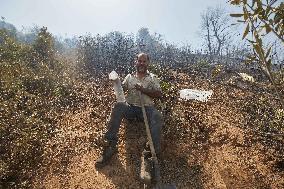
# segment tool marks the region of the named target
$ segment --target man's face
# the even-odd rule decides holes
[[[146,55],[142,55],[138,56],[138,57],[136,61],[136,69],[138,73],[145,73],[147,72],[148,64],[149,63]]]

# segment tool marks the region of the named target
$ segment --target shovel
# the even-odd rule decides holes
[[[155,150],[153,142],[149,125],[148,121],[144,104],[141,92],[139,90],[139,94],[141,105],[144,121],[146,127],[146,131],[148,140],[150,146],[151,156],[152,154],[152,159],[154,166],[154,175],[156,183],[154,189],[176,189],[176,187],[174,185],[170,184],[171,185],[166,184],[162,184],[161,182],[160,169],[158,161]]]

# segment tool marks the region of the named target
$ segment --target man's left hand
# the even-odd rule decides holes
[[[136,84],[135,87],[135,89],[142,92],[144,88],[143,89],[142,85]]]
[[[138,84],[136,84],[135,87],[136,90],[141,91],[141,93],[142,93],[149,96],[149,97],[154,98],[161,98],[162,96],[162,95],[161,91],[158,91],[145,88],[142,86]]]

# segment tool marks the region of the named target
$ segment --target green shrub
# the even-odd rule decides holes
[[[8,36],[4,30],[0,30],[0,112],[0,172],[0,186],[7,188],[30,188],[31,180],[37,169],[42,162],[42,157],[45,143],[52,137],[57,119],[51,115],[62,110],[76,99],[72,93],[73,87],[68,81],[67,76],[63,76],[63,70],[61,62],[54,57],[52,37],[44,27],[39,34],[37,39],[34,45],[25,45],[20,43],[15,39]]]

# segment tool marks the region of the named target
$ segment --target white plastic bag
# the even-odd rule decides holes
[[[189,100],[192,99],[204,102],[207,102],[210,97],[212,96],[213,92],[212,90],[208,91],[204,91],[191,89],[183,89],[181,90],[180,91],[180,98],[185,100]]]
[[[254,81],[255,83],[255,78],[254,80],[253,76],[251,76],[245,73],[238,73],[240,77],[241,77],[243,81],[248,81],[253,83]]]
[[[126,101],[125,98],[124,92],[122,87],[121,82],[118,75],[115,71],[112,71],[109,75],[109,79],[113,81],[114,92],[116,97],[117,102],[124,102]]]

